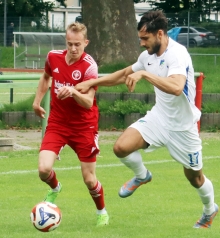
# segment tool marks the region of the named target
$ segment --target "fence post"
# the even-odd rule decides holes
[[[42,139],[44,136],[46,128],[49,115],[50,111],[50,88],[49,88],[44,97],[45,97],[45,99],[44,108],[46,112],[45,117],[46,118],[42,119]]]
[[[13,102],[13,88],[10,88],[10,104],[14,103]]]
[[[203,81],[205,77],[203,73],[200,72],[196,79],[196,91],[195,104],[198,109],[201,110],[202,102],[202,87]],[[198,127],[198,131],[200,132],[200,119],[197,123]]]

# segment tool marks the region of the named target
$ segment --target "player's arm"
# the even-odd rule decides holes
[[[36,114],[37,115],[42,118],[44,118],[45,111],[40,105],[43,98],[49,88],[50,84],[50,75],[45,72],[41,75],[41,76],[39,81],[37,90],[34,101],[32,106]]]
[[[74,88],[82,93],[88,92],[89,88],[96,86],[112,86],[125,83],[126,78],[128,75],[133,73],[131,66],[128,67],[123,69],[115,72],[111,74],[95,79],[85,81],[80,83],[75,86],[76,87]]]
[[[146,80],[156,87],[162,91],[166,93],[171,94],[178,96],[182,93],[184,86],[186,82],[186,76],[181,74],[174,74],[167,77],[163,77],[157,76],[153,74],[143,70],[139,71],[138,71],[127,76],[126,80],[126,84],[130,92],[133,92],[135,88],[136,84],[140,79],[144,79]]]
[[[88,93],[83,94],[79,92],[75,89],[73,89],[72,94],[72,96],[79,105],[83,106],[83,107],[88,109],[92,107],[94,99],[95,93],[95,92],[94,88],[90,88],[87,92]]]
[[[73,97],[76,102],[83,107],[88,109],[92,107],[94,99],[95,93],[95,92],[94,88],[90,88],[85,94],[83,94],[78,91],[73,87],[65,86],[63,86],[57,90],[57,98],[63,100],[66,98],[71,97]]]

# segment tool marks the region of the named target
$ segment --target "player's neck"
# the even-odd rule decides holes
[[[157,55],[158,57],[162,55],[166,50],[168,46],[169,42],[169,37],[167,36],[165,36],[161,44],[160,50],[158,51]]]
[[[68,66],[69,65],[70,65],[76,62],[80,59],[80,57],[76,58],[73,58],[68,55],[68,53],[67,55],[66,53],[65,60]]]

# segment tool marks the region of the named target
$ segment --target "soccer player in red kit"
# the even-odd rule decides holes
[[[48,53],[45,65],[45,69],[39,81],[38,87],[33,104],[33,109],[38,116],[44,118],[45,111],[40,105],[42,100],[50,85],[52,77],[50,112],[46,129],[40,149],[38,170],[40,179],[44,182],[48,184],[51,188],[46,196],[45,201],[54,203],[57,196],[61,191],[62,186],[56,177],[56,173],[53,169],[54,162],[59,156],[60,151],[65,145],[69,145],[76,153],[80,162],[83,179],[96,206],[97,210],[97,226],[107,225],[109,221],[109,217],[105,208],[103,187],[96,177],[95,171],[96,165],[96,157],[99,152],[98,143],[98,109],[96,104],[95,93],[96,88],[89,89],[87,93],[82,94],[73,87],[78,83],[98,77],[98,68],[93,58],[84,51],[89,42],[87,38],[87,29],[85,25],[77,22],[69,25],[66,31],[66,40],[67,50],[53,50]]]

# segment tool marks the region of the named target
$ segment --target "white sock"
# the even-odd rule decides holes
[[[57,187],[51,190],[54,192],[58,192],[60,187],[60,183],[58,183]]]
[[[124,164],[133,171],[136,177],[140,179],[144,179],[146,176],[147,170],[142,161],[142,157],[139,151],[135,151],[124,158],[119,158],[122,163]]]
[[[204,176],[205,178],[204,184],[199,188],[198,187],[197,191],[201,199],[203,204],[204,204],[203,212],[207,215],[211,215],[215,210],[214,203],[214,191],[213,186],[211,181]]]
[[[97,214],[99,215],[103,214],[107,214],[107,212],[105,208],[101,209],[103,210],[97,210]]]

